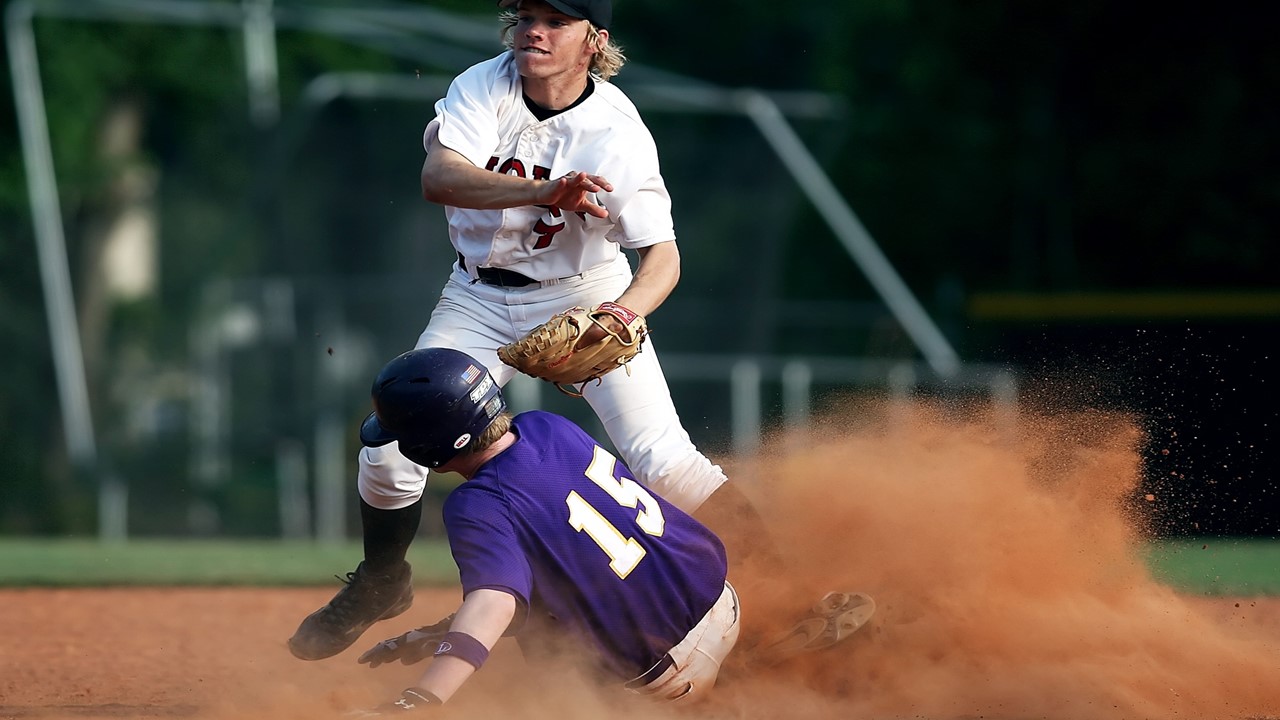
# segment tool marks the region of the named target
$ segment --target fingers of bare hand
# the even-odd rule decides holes
[[[579,349],[590,346],[603,339],[606,334],[602,328],[592,325],[584,331],[575,348]]]
[[[613,186],[605,177],[598,175],[594,175],[583,172],[572,172],[564,176],[568,186],[575,189],[590,192],[597,192],[603,190],[607,192],[613,192]]]
[[[616,333],[621,333],[625,328],[621,321],[620,321],[612,315],[602,314],[602,317],[598,316],[600,322]]]

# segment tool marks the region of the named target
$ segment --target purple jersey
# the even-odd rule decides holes
[[[710,530],[638,483],[627,468],[571,421],[550,413],[534,411],[517,415],[511,429],[519,439],[447,496],[443,509],[444,523],[465,594],[484,587],[512,593],[532,614],[549,615],[599,653],[606,668],[625,680],[644,672],[687,635],[722,594],[727,570],[724,546]]]

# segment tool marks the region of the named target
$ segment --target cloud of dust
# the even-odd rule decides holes
[[[755,461],[730,470],[762,509],[790,565],[785,572],[734,576],[744,607],[744,634],[709,701],[691,708],[653,704],[621,692],[600,694],[568,675],[520,662],[490,662],[449,705],[454,717],[516,716],[529,720],[684,718],[863,718],[1115,720],[1231,719],[1280,716],[1280,637],[1248,637],[1212,618],[1151,577],[1142,561],[1141,433],[1134,419],[1097,411],[1015,416],[920,404],[849,402],[829,414],[805,436],[781,436],[770,441]],[[752,647],[784,629],[828,590],[865,591],[877,601],[876,615],[867,627],[837,646],[765,667]],[[373,701],[400,680],[344,680],[341,690],[299,687],[294,697],[274,697],[272,717],[314,717],[316,691],[329,711]],[[406,684],[421,670],[403,668]]]
[[[877,600],[877,618],[847,642],[747,678],[743,688],[717,697],[733,717],[1010,718],[1026,719],[1243,718],[1280,713],[1280,638],[1245,638],[1199,614],[1172,590],[1152,579],[1141,559],[1140,432],[1134,419],[1090,410],[1053,416],[1004,416],[921,405],[849,402],[806,437],[780,437],[771,442],[752,471],[778,540],[794,565],[788,582],[798,593],[761,592],[754,609],[752,589],[777,585],[773,577],[744,589],[744,609],[783,619],[786,603],[811,602],[828,590],[865,591]]]

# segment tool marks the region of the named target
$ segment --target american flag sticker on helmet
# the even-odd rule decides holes
[[[465,383],[470,384],[474,382],[480,375],[482,371],[477,367],[471,364],[462,375],[462,378]]]

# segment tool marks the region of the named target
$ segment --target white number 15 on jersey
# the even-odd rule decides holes
[[[578,532],[585,532],[610,558],[610,567],[619,577],[625,579],[645,555],[647,551],[632,537],[627,537],[574,490],[565,498],[569,511],[568,523]],[[652,495],[639,484],[628,478],[615,478],[613,472],[617,458],[597,445],[592,462],[585,472],[585,476],[610,495],[619,505],[629,508],[640,508],[636,516],[636,525],[648,535],[662,537],[665,521],[660,507]]]

